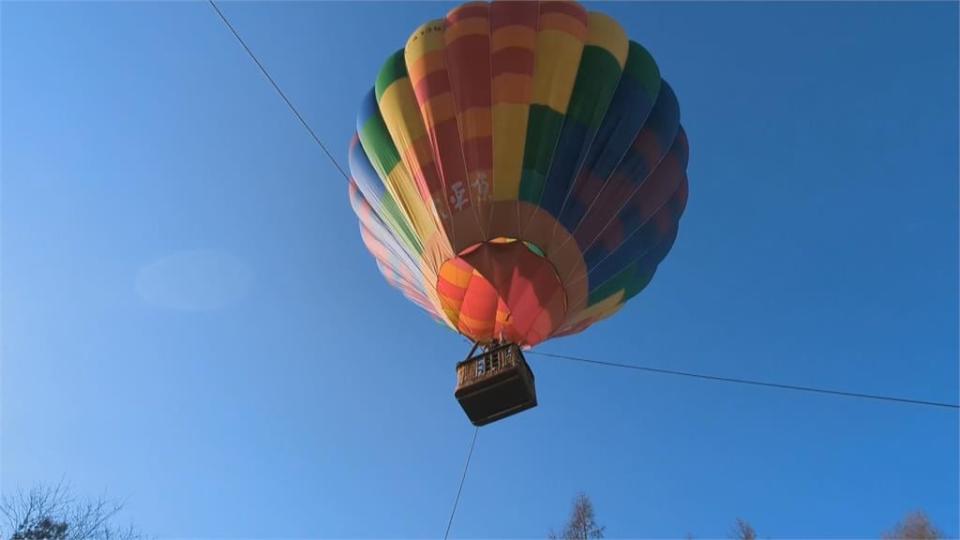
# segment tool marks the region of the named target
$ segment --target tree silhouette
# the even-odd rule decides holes
[[[12,540],[138,540],[142,537],[131,528],[124,529],[113,526],[110,521],[122,508],[121,504],[101,499],[89,501],[80,501],[74,498],[63,484],[52,486],[41,486],[25,492],[21,491],[0,498],[0,537]]]
[[[732,530],[730,537],[736,540],[757,540],[757,535],[755,530],[748,522],[741,518],[737,518]]]
[[[919,510],[910,513],[906,516],[889,531],[881,536],[885,540],[938,540],[943,538],[943,533],[935,527],[924,512]]]
[[[552,531],[548,535],[551,540],[580,540],[599,539],[603,537],[605,527],[601,526],[596,522],[593,505],[587,494],[579,493],[575,498],[569,519],[561,534],[558,535]]]

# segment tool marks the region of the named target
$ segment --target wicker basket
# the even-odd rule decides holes
[[[455,396],[473,424],[479,426],[487,424],[536,406],[537,405],[534,376],[526,362],[519,347],[513,343],[494,347],[457,364],[457,384]]]

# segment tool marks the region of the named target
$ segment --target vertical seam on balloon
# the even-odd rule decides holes
[[[407,266],[410,272],[420,277],[423,282],[422,290],[429,300],[431,294],[426,290],[430,280],[423,270],[423,264],[416,264],[416,259],[410,256],[397,241],[393,232],[380,217],[372,212],[371,217],[376,220],[376,224],[380,226],[403,252],[398,252],[395,247],[388,243],[370,227],[364,221],[363,217],[358,214],[361,236],[366,233],[401,264]],[[361,192],[357,189],[357,195],[361,198],[362,204],[366,204],[369,209],[373,210]],[[428,312],[435,313],[436,308],[443,308],[438,297],[437,300],[438,304]],[[379,265],[380,260],[374,252],[370,253]],[[396,269],[388,264],[395,273]]]
[[[383,112],[382,103],[379,96],[375,101],[378,113],[384,119],[384,123],[387,128],[387,134],[397,151],[400,162],[407,170],[410,180],[417,184],[416,174],[423,175],[423,168],[420,163],[411,139],[407,138],[402,129],[397,134],[400,138],[399,142],[394,138],[394,134],[390,129],[386,122],[386,117]],[[443,224],[432,198],[430,204],[427,208],[437,227],[438,231],[442,231],[446,234]],[[418,166],[416,171],[411,167],[407,166],[407,152],[400,150],[403,148],[408,149],[409,152],[413,154]],[[392,80],[388,88],[393,85],[402,85],[405,77],[409,85],[409,75]],[[387,58],[394,58],[398,53],[402,53],[404,49],[400,49]],[[402,112],[402,107],[398,112]],[[428,191],[430,186],[426,186]],[[425,177],[423,182],[426,184]]]
[[[515,232],[519,241],[523,241],[526,227],[521,224],[521,205],[525,202],[520,199],[523,180],[524,166],[526,154],[531,149],[526,137],[530,129],[530,116],[532,109],[536,84],[538,61],[540,54],[539,39],[542,26],[542,0],[537,0],[537,15],[536,32],[534,36],[533,59],[533,68],[531,72],[529,94],[525,111],[527,115],[526,132],[523,139],[524,151],[520,158],[520,166],[515,203],[517,218]],[[512,323],[516,328],[516,334],[523,340],[526,336],[522,331]],[[560,290],[564,290],[562,281],[560,281]],[[552,261],[545,257],[548,263],[553,265]],[[534,214],[535,209],[531,214],[531,220]],[[537,246],[542,250],[545,246]],[[555,270],[557,274],[559,280],[559,273]]]
[[[589,267],[584,276],[572,282],[578,282],[589,277],[602,263],[612,256],[642,229],[656,217],[659,212],[669,205],[673,197],[682,187],[683,183],[687,178],[685,172],[683,177],[678,185],[676,190],[667,197],[665,201],[641,223],[631,232],[627,235],[608,253],[595,263]],[[679,219],[674,227],[679,228]],[[597,285],[599,286],[610,280],[606,280]],[[659,245],[659,241],[658,243],[654,245]]]
[[[472,336],[468,336],[477,341],[484,341],[478,336],[479,332],[478,329],[465,322],[462,316],[463,312],[463,308],[466,303],[467,295],[470,289],[470,285],[477,276],[484,277],[470,264],[471,274],[464,288],[464,297],[457,312],[458,316],[458,321],[456,325],[459,331],[460,326],[463,325]]]
[[[417,286],[416,283],[406,278],[400,270],[405,264],[401,257],[397,256],[378,234],[360,222],[359,226],[362,239],[381,273],[386,279],[389,285],[398,290],[417,304],[431,315],[436,317],[436,306],[431,306],[428,295],[425,290]],[[373,241],[384,250],[391,251],[387,255],[393,255],[397,259],[384,260],[374,254],[366,244]],[[413,299],[408,289],[412,289],[426,300],[427,304],[420,303]],[[407,273],[416,274],[415,268],[406,268]],[[388,271],[393,274],[393,278],[387,274]],[[393,265],[399,264],[400,268]],[[411,274],[410,278],[415,277]]]
[[[672,151],[678,139],[678,135],[680,131],[680,125],[678,121],[678,128],[674,136],[671,146],[658,160],[656,164],[638,185],[634,189],[628,197],[624,198],[623,202],[614,213],[613,212],[610,218],[593,239],[582,248],[581,252],[585,254],[596,242],[617,218],[622,210],[626,207],[633,198],[646,183],[655,173],[663,162]],[[571,235],[564,244],[574,237]]]
[[[595,141],[603,121],[606,117],[609,111],[610,105],[616,92],[616,89],[624,75],[626,65],[622,66],[614,91],[610,95],[603,113],[600,123],[585,148],[586,151],[579,161],[574,173],[571,178],[571,181],[555,219],[548,244],[552,245],[562,215],[584,164],[591,148]],[[589,14],[595,12],[588,12],[588,38],[589,36]],[[629,39],[627,38],[628,55],[629,53]],[[574,87],[574,92],[576,91],[576,87]],[[624,61],[626,63],[626,56]]]
[[[526,154],[530,149],[527,139],[527,135],[530,129],[530,114],[533,106],[535,85],[537,73],[538,59],[540,55],[539,38],[542,26],[541,24],[542,20],[541,14],[542,0],[536,0],[537,8],[537,15],[536,32],[534,36],[533,59],[533,67],[529,82],[530,86],[526,109],[527,118],[526,129],[523,140],[524,148],[523,155],[520,156],[520,165],[515,204],[517,217],[515,233],[518,239],[522,240],[525,231],[520,222],[521,216],[521,205],[523,202],[521,199],[521,192],[523,181],[524,165]]]
[[[389,232],[389,235],[393,241],[394,246],[387,245],[381,239],[380,244],[390,251],[396,258],[406,258],[410,263],[414,263],[415,259],[408,250],[403,242],[399,240],[393,230],[388,226],[386,221],[379,215],[373,206],[357,185],[356,181],[352,179],[351,181],[356,187],[357,195],[366,207],[372,219],[375,219],[377,224],[385,230]],[[366,226],[362,217],[357,213],[361,226]],[[396,248],[400,248],[398,252]]]
[[[460,148],[461,161],[463,169],[467,192],[469,193],[471,188],[471,181],[468,167],[466,162],[465,141],[459,106],[458,107],[457,98],[449,68],[446,34],[448,27],[448,21],[446,16],[443,20],[443,51],[444,69],[450,90],[451,101],[453,102],[454,118],[456,122],[458,135],[458,144]],[[471,201],[471,208],[483,241],[487,241],[487,235],[480,217],[479,200],[475,201]]]
[[[406,148],[416,162],[418,172],[413,171],[413,167],[407,166],[407,152],[398,152],[401,163],[407,167],[410,180],[416,182],[416,174],[420,174],[423,178],[424,186],[430,199],[427,208],[431,213],[436,225],[436,234],[443,236],[445,242],[451,246],[455,245],[455,233],[451,216],[449,232],[445,226],[441,213],[446,206],[446,187],[440,181],[441,199],[440,203],[443,207],[439,208],[425,176],[424,167],[418,155],[413,140],[407,137],[405,130],[401,128],[397,133],[401,139],[401,147]],[[404,68],[406,72],[403,77],[394,80],[390,84],[409,85],[410,95],[415,96],[406,63],[405,53],[406,45],[395,52],[392,56],[403,55]],[[440,278],[440,268],[444,262],[438,260],[438,267],[429,276],[422,272],[426,287],[432,286],[435,294]],[[451,319],[443,309],[443,302],[438,296],[437,300],[443,317],[449,322],[451,327],[456,328],[456,322]],[[425,123],[419,105],[414,101],[416,118],[426,130]],[[397,147],[397,142],[394,138],[394,134],[388,127],[387,134],[393,142],[394,146]],[[376,102],[379,113],[383,116],[381,100],[377,98]],[[402,112],[403,103],[398,103],[398,113]],[[435,168],[436,164],[429,164]],[[448,208],[446,213],[450,215]]]
[[[558,248],[565,246],[568,241],[573,238],[575,234],[584,220],[589,214],[595,204],[600,198],[607,187],[609,181],[620,165],[629,153],[632,144],[627,146],[614,166],[610,170],[609,174],[607,174],[600,189],[591,201],[583,215],[570,233],[568,238],[564,240]],[[643,124],[633,137],[635,138],[643,129]]]
[[[639,233],[642,228],[650,222],[650,218],[627,236],[609,253],[603,257],[593,265],[591,267],[582,279],[588,278],[590,274],[594,272],[602,263],[612,256],[632,238]],[[659,237],[658,241],[638,255],[633,261],[638,260],[647,254],[655,248],[662,244],[663,240],[670,235]],[[596,285],[595,289],[600,287],[612,280],[616,276],[612,276]],[[655,215],[661,211],[665,207],[669,204],[669,200],[660,206],[654,214]],[[671,228],[671,233],[673,229],[679,230],[679,218]]]
[[[681,127],[678,107],[677,116],[677,127],[673,135],[671,146],[666,149],[659,157],[654,166],[650,168],[647,174],[636,186],[629,196],[625,197],[623,202],[600,230],[594,238],[581,249],[581,253],[585,253],[616,219],[619,214],[638,191],[643,187],[646,182],[656,171],[665,158],[669,155],[680,131]],[[629,152],[629,151],[621,158],[621,162],[611,172],[602,188],[589,207],[590,210],[609,185],[609,180],[616,171],[620,164]],[[558,248],[563,248],[574,236],[589,213],[585,213],[584,217],[571,233],[569,237],[564,240]],[[641,129],[638,136],[643,130]]]
[[[360,139],[359,132],[355,132],[355,137],[362,153],[384,188],[384,192],[391,197],[398,206],[402,213],[401,217],[405,218],[411,232],[413,232],[416,242],[420,247],[420,251],[423,251],[422,239],[420,239],[413,221],[411,213],[399,191],[394,195],[394,190],[391,184],[387,180],[385,171],[381,173],[380,168],[374,165]],[[375,206],[371,203],[368,197],[364,197],[378,215],[382,215],[381,219],[386,221],[382,216],[389,216],[385,206],[380,199],[376,201],[377,205]],[[364,194],[358,183],[354,181],[360,193]],[[355,180],[355,176],[350,169],[351,176]],[[390,216],[390,221],[396,221],[396,219]],[[348,169],[351,167],[348,159]],[[377,114],[380,114],[379,109],[376,110]],[[403,164],[401,160],[398,164]]]
[[[409,78],[410,66],[407,62],[406,53],[407,44],[404,48],[404,61],[412,89],[417,108],[426,136],[431,147],[432,161],[443,192],[443,203],[446,207],[450,222],[450,234],[452,242],[453,252],[456,253],[458,244],[456,240],[456,222],[454,218],[454,212],[448,204],[450,194],[448,190],[446,175],[444,173],[439,151],[440,145],[439,139],[436,135],[435,124],[432,129],[428,124],[424,115],[424,106],[416,92],[412,82]],[[446,67],[445,49],[444,52],[444,64],[443,68],[447,73],[449,83],[449,72]],[[421,25],[421,27],[427,26],[440,19],[434,19]],[[447,22],[443,19],[444,28]],[[460,130],[458,121],[458,137]],[[453,99],[453,94],[451,90],[451,99]]]
[[[519,326],[517,328],[518,335],[523,336],[524,341],[536,324],[539,319],[546,311],[552,300],[560,293],[564,293],[563,304],[563,314],[564,320],[557,324],[556,327],[551,329],[549,334],[544,336],[539,342],[547,340],[551,336],[566,322],[567,315],[568,301],[566,297],[566,290],[558,269],[549,259],[544,258],[547,264],[546,268],[552,269],[553,273],[557,280],[558,286],[557,290],[550,296],[546,302],[541,302],[540,307],[535,316],[531,318],[529,323],[523,331],[520,331]]]
[[[609,174],[607,174],[600,189],[591,201],[583,215],[571,232],[570,236],[562,242],[558,249],[564,246],[573,238],[585,219],[608,187],[609,181],[622,163],[629,153],[632,146],[632,140],[615,165],[610,170]],[[658,89],[657,95],[652,97],[653,104],[649,113],[637,132],[633,140],[641,133],[654,110],[658,99],[663,88],[664,82],[660,76],[661,83]],[[649,174],[656,169],[656,165]],[[680,125],[678,115],[678,126]]]
[[[679,219],[671,229],[670,235],[661,238],[653,245],[648,248],[641,254],[636,257],[632,262],[636,262],[663,244],[669,236],[679,231]],[[611,256],[625,243],[627,239],[631,238],[640,231],[640,226],[633,232],[609,254],[605,256],[599,261],[582,277],[574,281],[577,282],[587,279],[592,272],[604,261]],[[619,272],[597,284],[594,290],[599,288],[616,279],[619,274]],[[563,332],[565,329],[566,321],[558,327],[558,331]]]
[[[543,180],[536,205],[536,208],[541,208],[544,193],[546,189],[548,180],[555,160],[556,152],[564,128],[568,119],[569,108],[569,104],[576,86],[576,73],[579,73],[580,66],[583,60],[583,52],[586,42],[585,37],[580,48],[580,55],[577,61],[577,72],[575,73],[570,96],[567,101],[566,110],[563,115],[563,120],[553,146],[550,156],[550,161]],[[521,230],[521,237],[525,236],[526,232],[529,227],[530,222],[532,222],[535,214],[532,213],[526,224]],[[586,25],[587,32],[589,30],[589,18]],[[541,246],[544,250],[547,246]],[[584,8],[584,13],[587,13]],[[548,110],[550,105],[547,105]],[[582,8],[578,3],[577,5]]]
[[[623,209],[636,194],[639,190],[656,171],[665,158],[670,154],[673,149],[673,144],[660,158],[655,165],[630,195],[624,199],[624,202],[617,211],[613,213],[611,218],[587,247],[581,249],[581,254],[585,254],[602,235]],[[610,256],[614,252],[621,247],[626,240],[625,238],[605,257],[587,269],[581,277],[572,280],[572,272],[561,278],[561,282],[565,285],[572,285],[577,284],[588,278],[601,262]],[[630,238],[638,231],[669,202],[670,197],[667,197],[665,201],[641,224],[626,238]],[[571,235],[561,246],[566,244],[573,235]],[[587,283],[587,292],[589,295],[589,280]],[[677,134],[680,131],[680,125],[678,121],[678,127]],[[677,139],[677,135],[674,135],[674,144]]]
[[[455,251],[456,241],[456,229],[454,225],[452,212],[447,204],[448,193],[446,183],[440,173],[439,164],[433,155],[432,164],[437,175],[442,193],[442,203],[445,208],[450,222],[449,239],[451,243],[452,250]],[[410,87],[416,107],[416,113],[424,129],[425,136],[430,137],[425,119],[410,76],[410,67],[407,63],[406,54],[407,45],[409,42],[409,37],[402,50],[403,54],[403,60],[406,72],[405,80]],[[437,208],[437,203],[433,198],[431,193],[431,202],[435,210],[440,221],[441,229],[444,229],[442,217],[440,213],[441,209]],[[411,143],[412,152],[416,155],[416,147]],[[419,28],[414,30],[414,35]],[[423,164],[419,165],[423,170]],[[429,24],[429,21],[423,24]]]
[[[486,5],[487,10],[486,21],[487,32],[488,72],[490,76],[488,78],[489,109],[490,127],[490,164],[489,177],[487,222],[492,228],[493,218],[495,178],[495,166],[496,164],[494,150],[496,147],[494,139],[495,134],[494,117],[494,101],[493,82],[494,78],[492,56],[493,41],[492,20],[492,2]]]
[[[582,276],[572,281],[571,283],[578,283],[589,278],[590,275],[598,268],[601,263],[611,256],[630,238],[637,234],[642,227],[639,227],[632,233],[609,254],[604,257],[594,265]],[[655,249],[663,243],[663,237],[652,246],[647,249],[640,255],[634,259],[634,262]],[[594,290],[602,286],[616,278],[616,274],[600,283],[599,283],[592,289]],[[557,331],[561,333],[567,329],[567,324],[568,319],[558,326]],[[672,229],[679,230],[679,220]],[[582,309],[580,312],[568,314],[571,315],[576,315],[583,311]],[[556,335],[556,332],[552,334],[550,335]]]

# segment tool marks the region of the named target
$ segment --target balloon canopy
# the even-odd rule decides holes
[[[550,338],[579,332],[618,311],[626,301],[643,290],[674,243],[687,198],[688,141],[680,124],[678,102],[647,49],[628,38],[616,20],[572,2],[497,1],[467,3],[416,29],[403,47],[386,60],[361,106],[349,154],[351,203],[359,218],[362,238],[387,280],[444,325],[481,344],[499,341],[531,346]]]

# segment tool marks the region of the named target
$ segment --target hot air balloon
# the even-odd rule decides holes
[[[359,219],[362,239],[387,281],[436,320],[476,343],[467,360],[458,364],[457,396],[471,420],[479,426],[536,405],[533,375],[520,352],[554,337],[577,333],[614,314],[647,285],[675,241],[687,197],[688,141],[679,122],[678,100],[647,49],[627,36],[615,19],[568,1],[496,1],[467,3],[416,29],[402,48],[387,58],[361,105],[349,151],[350,200]]]

